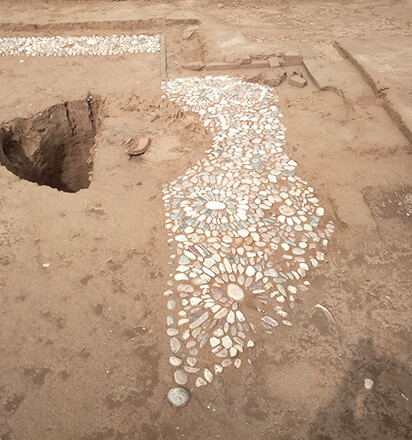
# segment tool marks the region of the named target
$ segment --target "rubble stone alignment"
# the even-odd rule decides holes
[[[18,37],[0,38],[0,56],[7,56],[79,56],[91,55],[100,56],[143,53],[160,53],[160,35],[155,35],[151,36],[145,35],[123,35],[101,36],[96,35],[94,36],[64,36],[42,37]]]
[[[276,333],[276,326],[291,326],[296,298],[309,288],[309,282],[305,278],[310,269],[319,265],[325,258],[324,249],[334,230],[334,224],[325,218],[324,211],[310,186],[296,175],[297,164],[286,152],[285,128],[281,122],[282,115],[275,103],[279,101],[272,88],[245,82],[240,79],[227,76],[207,76],[171,80],[163,83],[164,97],[176,102],[183,110],[197,113],[205,126],[213,135],[213,143],[205,158],[162,189],[166,216],[165,226],[169,236],[170,258],[170,277],[165,295],[168,312],[166,322],[171,351],[169,361],[174,370],[174,379],[177,385],[204,386],[210,383],[228,367],[240,367],[245,360],[252,362],[256,335],[261,332]]]

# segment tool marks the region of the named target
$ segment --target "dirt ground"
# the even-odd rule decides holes
[[[166,35],[170,78],[190,74],[180,66],[188,61],[230,61],[246,55],[260,56],[297,49],[306,57],[323,64],[332,88],[321,92],[312,83],[300,90],[284,82],[277,89],[287,131],[288,151],[299,164],[299,174],[313,186],[336,229],[324,264],[309,274],[311,288],[298,302],[292,328],[280,328],[275,336],[261,333],[250,365],[225,372],[221,383],[195,390],[187,407],[173,408],[165,398],[174,381],[168,363],[169,353],[163,292],[168,278],[168,255],[161,187],[202,158],[212,139],[192,114],[183,114],[161,98],[160,56],[151,54],[104,57],[40,58],[0,57],[0,125],[4,128],[18,127],[30,143],[54,119],[40,115],[54,110],[63,127],[55,136],[70,146],[70,121],[75,121],[92,156],[79,151],[87,168],[70,159],[64,181],[49,179],[48,170],[39,172],[44,186],[33,182],[33,169],[19,176],[0,165],[0,440],[46,440],[223,439],[318,440],[353,439],[399,440],[412,438],[412,333],[411,328],[412,200],[411,146],[353,65],[332,44],[340,38],[367,39],[371,51],[373,36],[395,43],[411,35],[412,4],[408,1],[199,1],[4,1],[0,1],[0,36],[28,35],[24,25],[43,24],[40,29],[31,28],[31,35],[141,33]],[[125,151],[126,140],[148,135],[154,140],[147,154],[130,160]],[[406,108],[411,89],[410,78],[395,74],[397,92]],[[175,19],[198,19],[200,28],[191,40],[181,39],[186,25]],[[335,321],[327,320],[314,306],[321,304],[331,312]],[[403,72],[402,58],[390,68]],[[365,389],[364,378],[373,379],[372,390]],[[123,20],[140,20],[139,28]],[[91,171],[91,184],[84,178]]]

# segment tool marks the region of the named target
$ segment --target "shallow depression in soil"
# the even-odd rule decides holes
[[[18,118],[2,125],[0,129],[0,163],[20,178],[63,191],[72,193],[90,187],[90,177],[93,167],[93,156],[98,116],[99,99],[90,95],[86,99],[57,104],[31,118]]]

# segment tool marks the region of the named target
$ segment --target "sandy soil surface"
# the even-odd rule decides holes
[[[189,75],[181,65],[192,60],[227,61],[247,55],[260,56],[295,49],[323,66],[331,88],[321,92],[311,83],[299,90],[284,82],[277,89],[287,131],[288,151],[299,164],[299,174],[312,185],[336,227],[324,265],[310,273],[311,289],[298,300],[292,328],[280,328],[275,337],[261,333],[250,363],[238,370],[228,370],[218,384],[195,390],[187,407],[177,409],[168,403],[165,395],[173,383],[165,321],[166,309],[163,295],[168,277],[168,252],[161,187],[202,158],[212,139],[192,114],[183,114],[160,97],[160,56],[151,54],[74,58],[0,58],[0,123],[4,128],[23,124],[29,132],[42,129],[34,120],[54,106],[66,103],[92,154],[86,168],[71,160],[66,183],[87,186],[83,178],[92,168],[91,185],[73,194],[24,180],[0,165],[0,300],[0,440],[265,439],[363,439],[409,439],[412,431],[411,322],[412,189],[410,145],[353,65],[332,45],[338,38],[390,37],[394,46],[410,34],[411,4],[405,1],[307,2],[190,1],[176,2],[122,1],[0,2],[0,36],[22,35],[18,23],[54,23],[52,29],[43,28],[40,35],[54,35],[59,23],[75,23],[65,34],[111,34],[117,26],[106,21],[192,18],[201,21],[195,37],[182,41],[183,23],[154,21],[141,32],[167,35],[169,76]],[[126,140],[150,135],[153,144],[145,155],[131,160],[125,152]],[[67,137],[67,122],[61,112],[56,114],[63,127],[58,136]],[[105,21],[98,31],[77,23]],[[324,305],[334,317],[330,320],[314,306]],[[392,70],[402,72],[403,66],[390,59]],[[364,388],[366,377],[374,381],[371,391]],[[396,74],[398,90],[402,90],[402,74]]]
[[[371,86],[375,90],[376,94],[381,96],[387,103],[390,108],[389,113],[394,115],[394,119],[407,138],[412,141],[412,53],[409,49],[410,42],[410,38],[402,38],[396,37],[374,38],[370,40],[366,39],[361,41],[356,41],[345,39],[339,41],[339,46],[344,51],[348,51],[348,55],[359,68],[365,79]]]

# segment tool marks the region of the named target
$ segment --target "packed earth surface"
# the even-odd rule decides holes
[[[412,332],[411,328],[412,240],[412,55],[411,50],[412,4],[409,0],[348,1],[294,0],[58,1],[0,0],[0,406],[0,440],[212,440],[338,440],[404,440],[412,438]],[[143,144],[144,154],[133,154]]]

